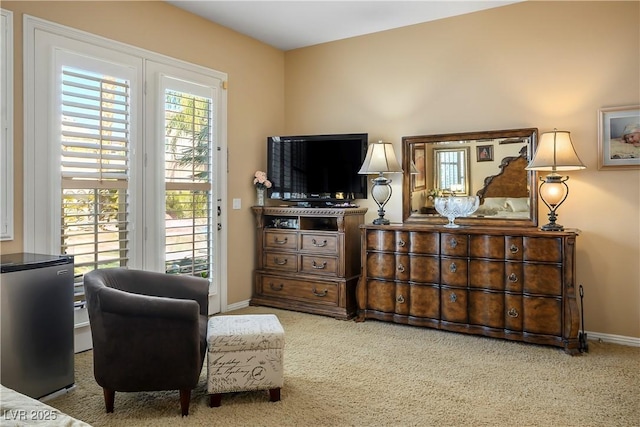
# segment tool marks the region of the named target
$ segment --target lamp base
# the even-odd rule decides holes
[[[549,223],[539,228],[543,231],[564,231],[564,227],[561,225],[554,223]]]
[[[390,223],[390,221],[389,220],[382,217],[378,217],[380,218],[376,218],[373,222],[374,225],[389,225]]]

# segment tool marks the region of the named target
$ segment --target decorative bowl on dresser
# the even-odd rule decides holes
[[[511,340],[563,347],[568,354],[578,354],[579,314],[576,301],[575,270],[575,242],[578,231],[544,232],[534,228],[468,227],[453,229],[429,225],[401,224],[388,226],[361,225],[363,273],[357,289],[358,314],[356,320],[361,321],[367,318]]]
[[[288,207],[253,207],[257,225],[257,267],[255,271],[254,287],[251,305],[260,305],[330,316],[345,320],[353,317],[356,312],[355,291],[361,270],[361,244],[359,227],[363,222],[367,208],[310,208]]]

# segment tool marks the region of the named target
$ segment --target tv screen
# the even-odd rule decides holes
[[[367,198],[367,176],[357,174],[367,153],[368,134],[364,133],[350,134],[287,136],[273,136],[267,138],[268,148],[268,177],[273,184],[268,193],[271,199],[308,202],[320,201],[325,202],[342,202],[346,200],[363,199]]]

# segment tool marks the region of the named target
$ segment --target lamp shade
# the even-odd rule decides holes
[[[557,171],[565,171],[585,169],[586,167],[577,156],[570,137],[570,132],[553,130],[555,131],[542,133],[539,142],[538,147],[532,160],[526,167],[527,170],[548,171],[556,172]]]
[[[394,173],[403,172],[403,171],[396,157],[392,143],[380,141],[369,145],[366,156],[361,168],[358,173],[363,174]]]

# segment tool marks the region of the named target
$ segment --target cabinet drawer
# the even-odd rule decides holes
[[[469,290],[469,311],[468,315],[470,324],[478,325],[501,329],[504,328],[505,315],[504,304],[504,294],[496,292],[480,290]]]
[[[523,311],[522,306],[522,296],[506,293],[505,296],[505,328],[509,330],[513,331],[522,332],[522,321],[523,317],[522,315]]]
[[[442,287],[440,295],[441,297],[441,320],[460,323],[467,323],[468,319],[467,301],[468,297],[468,293],[466,289]]]
[[[438,256],[431,256],[413,255],[409,254],[409,279],[411,282],[428,283],[439,283],[440,277],[440,260]]]
[[[293,231],[288,231],[276,230],[272,231],[270,230],[264,232],[264,244],[265,248],[295,250],[297,249],[297,232]]]
[[[472,235],[470,238],[469,249],[470,247],[470,257],[481,258],[504,259],[505,256],[504,249],[505,251],[504,236],[480,235]]]
[[[395,303],[396,296],[395,283],[386,281],[374,280],[370,280],[366,282],[367,290],[367,295],[366,308],[372,310],[393,313],[395,310],[396,301]]]
[[[562,293],[562,271],[561,266],[557,265],[535,264],[523,264],[523,271],[524,280],[523,287],[523,293],[540,294],[555,296],[560,296]]]
[[[441,258],[441,283],[446,285],[457,286],[467,286],[467,275],[468,267],[466,258]]]
[[[395,254],[372,252],[374,253],[367,253],[366,265],[367,269],[367,277],[386,279],[394,280],[395,276]]]
[[[518,293],[522,292],[523,278],[523,264],[519,262],[505,262],[505,290],[514,292]]]
[[[503,261],[475,260],[469,260],[469,285],[470,287],[500,290],[504,289],[505,266]]]
[[[440,319],[440,290],[438,285],[421,285],[411,284],[409,288],[409,314],[412,316],[425,318]]]
[[[439,233],[425,232],[409,232],[409,252],[416,254],[439,254],[440,244],[440,237]]]
[[[558,263],[562,261],[562,238],[524,237],[523,240],[523,251],[524,249],[523,260],[528,261],[554,262]]]
[[[263,263],[264,267],[268,269],[272,269],[281,271],[296,272],[297,270],[297,255],[294,253],[279,252],[275,252],[265,251],[263,255]]]
[[[395,301],[396,303],[394,312],[398,314],[405,315],[409,313],[410,304],[409,289],[409,285],[397,283],[396,288]]]
[[[335,234],[317,234],[301,233],[301,243],[300,250],[302,251],[327,254],[338,254],[338,236]]]
[[[557,298],[533,297],[524,296],[523,299],[523,328],[524,332],[557,336],[561,336],[562,330],[562,306],[561,299]]]
[[[524,251],[523,250],[523,238],[520,236],[505,236],[505,258],[509,260],[522,260]]]
[[[338,305],[338,291],[336,283],[317,281],[294,280],[276,276],[262,275],[257,279],[260,280],[259,287],[262,295],[267,296],[309,302],[316,304]]]
[[[304,273],[323,275],[336,276],[338,275],[338,261],[336,257],[326,257],[311,255],[301,255],[301,266],[300,271]]]
[[[366,250],[389,251],[394,251],[396,247],[395,238],[395,233],[391,231],[377,230],[366,230]]]
[[[445,233],[442,233],[441,242],[441,255],[458,256],[468,256],[468,235],[461,235]]]

